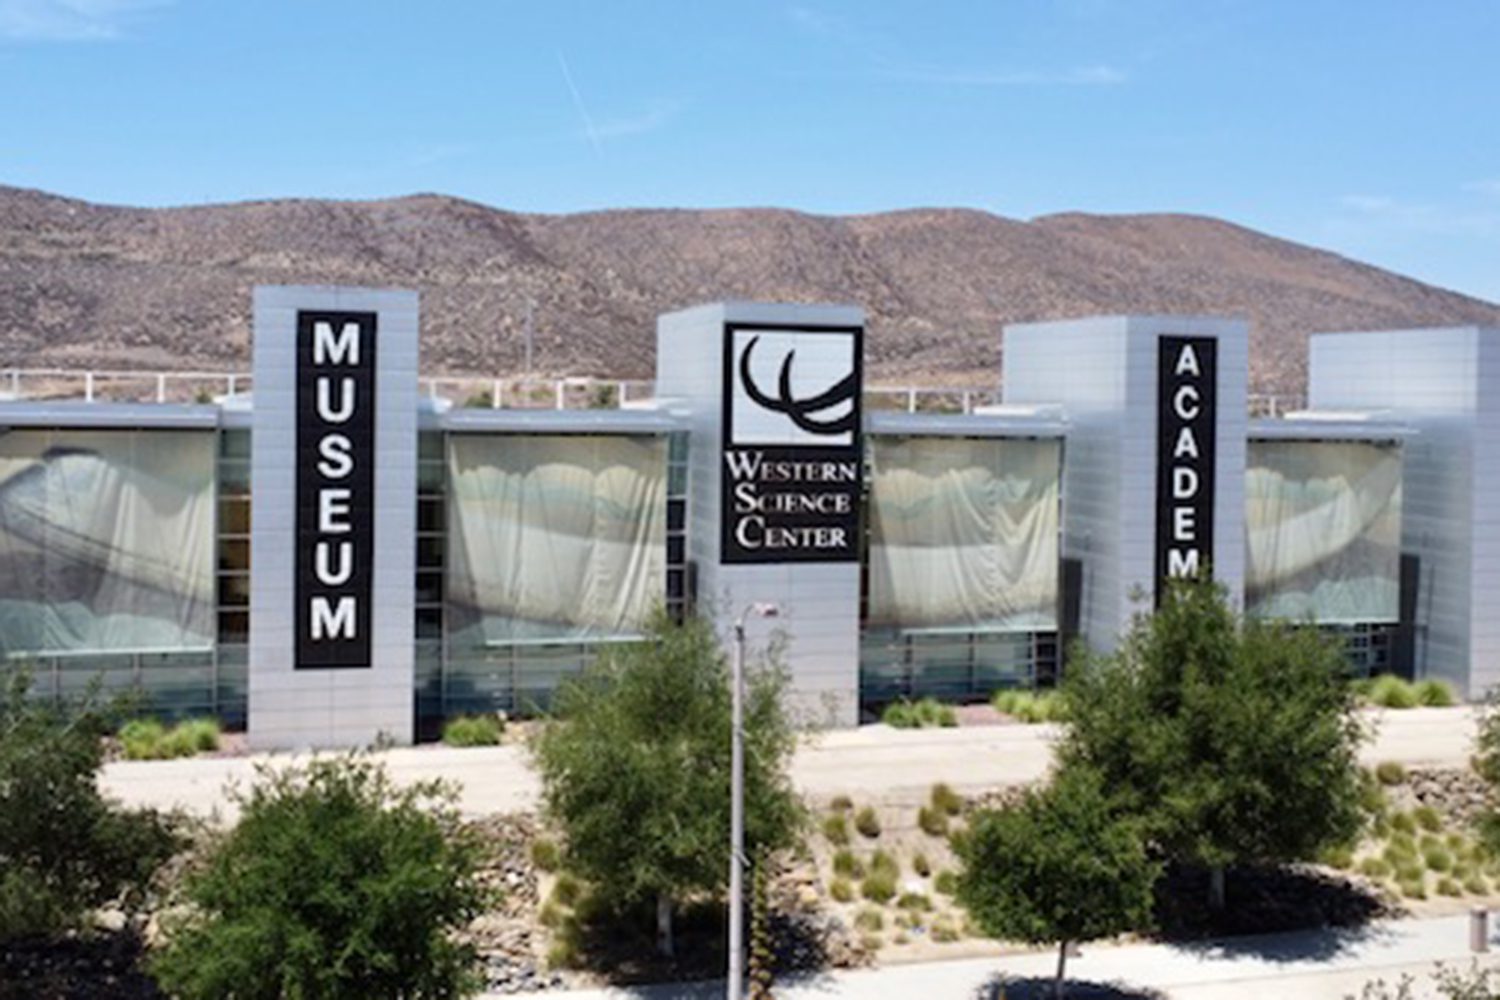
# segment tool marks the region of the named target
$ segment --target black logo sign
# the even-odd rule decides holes
[[[1158,348],[1158,441],[1157,460],[1156,599],[1159,604],[1167,579],[1208,573],[1213,552],[1216,464],[1216,339],[1204,337],[1161,337]]]
[[[374,480],[376,315],[372,313],[299,312],[297,325],[296,480],[295,668],[369,668],[374,530],[373,493]]]
[[[723,563],[848,562],[858,559],[859,500],[863,476],[860,431],[862,328],[852,327],[788,328],[730,323],[725,326],[721,557]]]

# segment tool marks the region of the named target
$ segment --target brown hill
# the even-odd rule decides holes
[[[1244,316],[1252,321],[1252,372],[1256,390],[1296,393],[1302,384],[1308,331],[1462,323],[1500,324],[1500,306],[1442,290],[1347,259],[1212,219],[1179,215],[1099,216],[1066,213],[1022,223],[975,211],[922,209],[866,216],[824,217],[772,209],[615,211],[559,216],[517,214],[434,194],[370,202],[295,200],[152,210],[104,206],[0,186],[0,365],[243,369],[248,366],[250,286],[260,283],[327,282],[413,287],[424,294],[424,368],[431,373],[504,374],[520,370],[525,310],[533,303],[537,368],[552,373],[647,377],[653,368],[654,318],[660,311],[719,298],[854,302],[868,310],[873,380],[989,385],[998,369],[1002,323],[1106,312],[1195,312]]]

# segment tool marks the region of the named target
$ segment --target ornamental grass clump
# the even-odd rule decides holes
[[[470,747],[497,746],[503,741],[504,723],[497,715],[486,715],[460,716],[449,720],[444,724],[441,737],[444,744],[453,747]]]

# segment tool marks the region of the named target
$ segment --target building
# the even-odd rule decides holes
[[[1500,586],[1483,555],[1500,543],[1500,524],[1483,506],[1500,412],[1485,402],[1484,380],[1500,373],[1500,332],[1476,329],[1314,337],[1310,411],[1274,420],[1248,419],[1246,325],[1211,317],[1104,317],[1008,328],[1003,403],[963,412],[881,410],[863,388],[863,313],[854,307],[719,303],[661,317],[655,398],[615,409],[535,410],[464,406],[417,392],[419,305],[413,292],[290,287],[256,290],[253,390],[198,404],[21,399],[0,402],[0,653],[34,665],[40,692],[65,698],[101,675],[109,687],[139,687],[164,714],[217,714],[267,748],[411,741],[458,712],[544,710],[561,679],[582,669],[612,643],[633,641],[648,610],[706,614],[723,630],[752,602],[774,601],[799,710],[811,724],[852,725],[863,710],[906,695],[963,698],[1054,678],[1072,638],[1106,649],[1169,577],[1208,567],[1249,614],[1310,620],[1346,636],[1355,670],[1441,677],[1471,696],[1490,686]]]

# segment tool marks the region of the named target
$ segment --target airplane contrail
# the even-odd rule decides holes
[[[588,113],[571,73],[567,62],[561,50],[558,50],[557,55],[561,70],[575,106],[584,124],[586,135],[596,154],[602,156],[602,149],[592,120]]]

